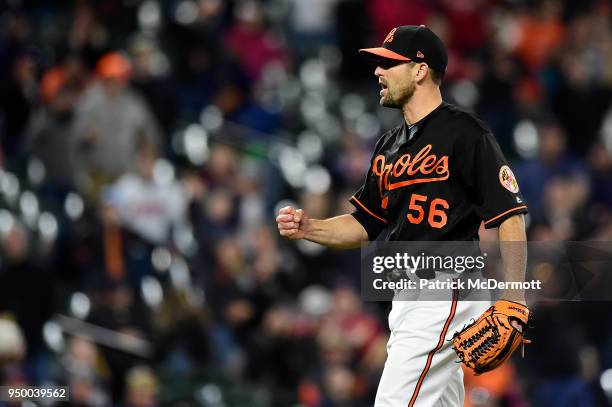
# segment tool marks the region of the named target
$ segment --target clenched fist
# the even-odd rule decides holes
[[[288,206],[280,209],[279,214],[276,219],[280,235],[291,240],[298,240],[304,238],[308,229],[309,221],[303,210]]]

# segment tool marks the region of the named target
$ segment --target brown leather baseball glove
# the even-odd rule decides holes
[[[523,337],[528,327],[529,309],[521,304],[506,300],[499,300],[486,311],[475,321],[460,331],[455,333],[452,340],[452,346],[462,362],[477,375],[487,372],[496,368],[506,361],[519,345],[523,346],[531,342]],[[516,321],[522,328],[522,332],[512,326],[511,321]]]

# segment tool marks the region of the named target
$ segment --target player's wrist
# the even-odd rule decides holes
[[[316,242],[317,236],[318,222],[319,224],[320,220],[314,219],[303,219],[301,225],[300,225],[303,231],[303,235],[302,239]]]
[[[513,302],[518,303],[525,306],[528,304],[526,302],[524,290],[507,290],[505,291],[504,291],[499,299],[501,300],[505,300]]]

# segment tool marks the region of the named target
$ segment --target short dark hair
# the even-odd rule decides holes
[[[430,72],[431,78],[434,83],[435,84],[439,86],[441,83],[444,73],[430,68]]]

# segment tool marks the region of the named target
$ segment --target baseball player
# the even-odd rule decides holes
[[[440,83],[447,66],[447,52],[441,40],[426,26],[401,26],[392,30],[379,48],[361,49],[361,53],[376,60],[375,74],[380,85],[380,104],[385,107],[402,109],[404,119],[401,124],[385,133],[378,141],[363,186],[349,199],[356,209],[353,213],[322,220],[311,219],[300,209],[286,207],[280,210],[277,219],[280,235],[292,240],[305,239],[333,248],[355,248],[371,240],[396,241],[477,241],[481,222],[487,228],[499,227],[499,241],[526,241],[523,214],[528,211],[519,192],[519,186],[490,129],[477,118],[442,100]],[[387,359],[377,392],[375,407],[438,406],[463,406],[463,375],[449,339],[467,323],[482,314],[491,303],[482,301],[458,301],[457,290],[449,292],[448,301],[394,301],[389,317],[390,333]],[[526,252],[501,246],[501,251],[506,278],[517,281],[524,276]],[[502,294],[505,306],[527,316],[523,293],[508,290]],[[520,331],[522,325],[512,322],[513,327]]]

